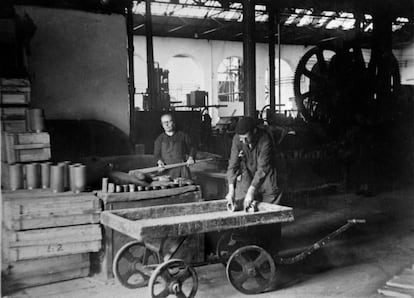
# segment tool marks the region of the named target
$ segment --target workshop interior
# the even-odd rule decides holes
[[[1,225],[1,297],[187,297],[369,297],[414,297],[414,2],[410,0],[92,0],[2,0],[0,6]],[[267,200],[266,179],[272,174],[272,199]]]

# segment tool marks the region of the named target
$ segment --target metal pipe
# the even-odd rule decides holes
[[[278,34],[277,38],[278,48],[278,100],[279,114],[281,111],[282,104],[281,101],[281,28],[279,12],[277,12],[277,30]]]
[[[146,32],[146,39],[147,61],[147,69],[148,91],[147,89],[148,97],[148,106],[149,110],[156,110],[155,87],[154,81],[155,77],[154,65],[153,42],[152,22],[151,9],[151,0],[146,0],[146,12],[145,16]]]
[[[132,1],[129,1],[126,10],[126,25],[127,29],[128,65],[128,80],[129,102],[129,106],[130,128],[130,140],[135,143],[135,101],[134,64],[134,43],[133,30],[134,32],[133,23],[133,16],[132,9],[133,5]]]

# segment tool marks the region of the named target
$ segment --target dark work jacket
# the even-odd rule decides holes
[[[246,144],[241,143],[237,134],[233,138],[231,151],[227,174],[228,183],[236,185],[236,200],[243,199],[250,185],[256,188],[256,200],[274,203],[279,192],[277,184],[277,177],[275,165],[275,157],[276,153],[274,144],[270,136],[263,130],[259,129],[255,132],[253,143],[251,148]],[[241,174],[241,180],[236,179]]]
[[[195,159],[196,150],[191,141],[190,137],[185,133],[181,131],[177,131],[171,136],[166,135],[168,134],[163,133],[156,138],[154,145],[154,156],[157,161],[162,160],[166,164],[170,164],[179,163],[183,162],[187,160],[188,156],[192,156]],[[171,178],[176,178],[180,177],[187,178],[191,178],[190,172],[187,166],[182,167],[168,170],[167,174],[171,176]]]

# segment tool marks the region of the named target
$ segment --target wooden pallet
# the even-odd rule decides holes
[[[412,269],[404,269],[402,273],[394,277],[390,280],[386,282],[386,284],[382,288],[378,289],[378,293],[379,293],[388,297],[407,298],[414,298],[414,265]]]

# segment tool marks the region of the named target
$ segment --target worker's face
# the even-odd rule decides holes
[[[237,135],[239,136],[240,143],[241,142],[244,144],[252,144],[253,138],[253,133],[251,132],[249,132],[245,134],[241,134]]]
[[[171,116],[169,115],[165,115],[161,117],[161,123],[163,128],[165,132],[173,132],[175,128],[174,122]]]

